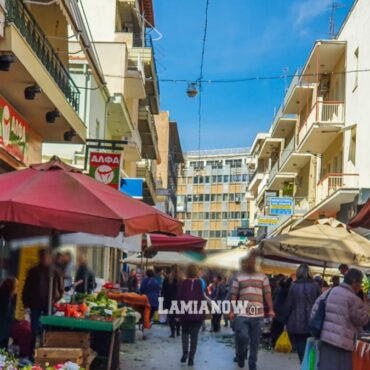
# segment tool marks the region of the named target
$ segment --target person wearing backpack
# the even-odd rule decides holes
[[[363,276],[361,271],[356,269],[349,269],[344,278],[344,281],[337,287],[331,289],[318,298],[313,308],[311,318],[314,318],[321,304],[320,302],[326,300],[325,307],[325,314],[320,336],[321,342],[319,370],[352,370],[352,352],[354,349],[356,333],[369,322],[369,315],[364,302],[357,295],[361,290],[361,285]]]

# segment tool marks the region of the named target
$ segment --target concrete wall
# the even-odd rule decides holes
[[[350,129],[345,131],[344,144],[344,161],[343,166],[346,173],[359,173],[359,184],[360,188],[370,188],[370,152],[369,148],[370,126],[370,116],[368,111],[370,98],[370,73],[366,72],[359,72],[346,74],[346,90],[345,94],[346,106],[345,118],[346,126],[357,125],[356,130],[356,159],[354,164],[351,158],[350,152],[351,144],[351,136],[353,133]],[[358,0],[342,29],[338,37],[339,40],[347,41],[347,46],[346,67],[347,71],[362,69],[366,69],[369,67],[370,53],[370,0]],[[356,50],[358,50],[358,62],[355,54]],[[357,87],[355,87],[356,77],[358,80]]]

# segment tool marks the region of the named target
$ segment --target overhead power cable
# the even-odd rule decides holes
[[[200,159],[201,141],[201,137],[202,115],[202,87],[203,79],[204,63],[206,47],[207,36],[208,28],[208,16],[209,4],[209,0],[206,0],[205,7],[205,14],[203,34],[202,47],[200,65],[199,77],[198,77],[197,81],[196,81],[199,87],[198,110],[198,143],[199,157]]]

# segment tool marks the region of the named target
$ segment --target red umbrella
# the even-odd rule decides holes
[[[197,237],[190,235],[185,234],[181,236],[171,236],[160,234],[150,234],[151,247],[149,248],[151,252],[157,252],[161,251],[174,252],[195,251],[198,252],[202,251],[206,245],[207,240]]]
[[[357,228],[361,227],[363,228],[370,229],[370,199],[369,199],[366,204],[362,207],[360,211],[355,217],[351,219],[348,225],[349,227],[353,228]]]
[[[0,175],[0,212],[1,232],[7,239],[17,237],[25,237],[30,235],[50,233],[51,231],[82,232],[107,236],[117,236],[119,232],[123,230],[126,236],[151,232],[161,232],[178,235],[182,235],[182,224],[173,218],[142,202],[134,199],[81,173],[81,171],[62,162],[57,158],[53,158],[49,163],[36,165],[30,168]]]

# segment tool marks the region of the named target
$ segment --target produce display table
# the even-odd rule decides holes
[[[123,319],[119,318],[112,321],[102,321],[83,319],[78,319],[69,317],[53,316],[42,316],[40,320],[43,326],[45,331],[54,330],[56,328],[60,328],[64,330],[79,331],[87,331],[92,333],[100,339],[96,340],[96,345],[93,349],[97,352],[99,357],[107,357],[107,370],[115,370],[119,368],[120,331],[120,328],[123,322]],[[110,337],[108,354],[101,353],[99,346],[105,343],[104,339],[100,337],[105,335]]]
[[[140,295],[136,293],[116,293],[112,292],[107,294],[107,297],[121,303],[125,303],[141,314],[143,322],[143,327],[146,329],[150,329],[151,325],[150,324],[150,304],[147,295]]]
[[[353,370],[369,370],[370,368],[370,343],[365,342],[361,340],[358,340],[356,344],[356,349],[353,353]]]

